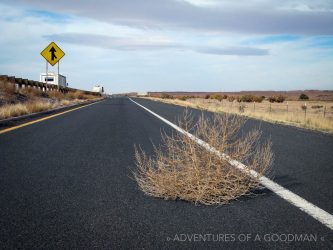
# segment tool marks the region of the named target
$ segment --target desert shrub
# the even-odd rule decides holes
[[[299,97],[299,100],[309,100],[309,98],[306,94],[302,93]]]
[[[284,102],[286,98],[284,96],[280,95],[279,94],[276,98],[276,102],[281,103],[283,103]]]
[[[266,98],[258,97],[255,99],[255,102],[260,103]]]
[[[307,105],[303,104],[301,107],[302,110],[306,111],[307,109]]]
[[[140,148],[135,148],[135,155],[137,168],[133,173],[139,187],[144,193],[150,196],[174,200],[178,199],[209,205],[225,204],[244,195],[250,194],[252,190],[259,185],[260,180],[272,162],[272,154],[270,141],[259,145],[260,132],[256,130],[249,132],[245,135],[241,135],[240,130],[244,124],[245,119],[239,116],[223,114],[216,114],[212,117],[201,116],[197,122],[193,124],[193,119],[187,111],[178,125],[186,131],[191,131],[196,136],[212,147],[210,151],[197,143],[193,138],[178,132],[171,134],[162,133],[162,144],[154,147],[154,157],[149,156]],[[241,170],[232,165],[229,159],[235,159],[241,162],[247,162],[247,170]],[[258,175],[250,175],[248,170],[254,170]],[[228,153],[228,157],[222,155],[216,152]]]
[[[228,96],[228,100],[229,102],[233,102],[236,98],[233,96]]]
[[[245,95],[241,97],[241,101],[244,102],[256,102],[260,103],[262,102],[264,98],[252,95]]]
[[[255,96],[249,95],[245,95],[240,97],[242,102],[253,102],[253,97]]]
[[[223,96],[220,94],[213,94],[211,97],[211,99],[213,99],[217,100],[221,102],[223,100]]]
[[[323,107],[323,105],[314,105],[310,107],[313,109],[319,109]]]
[[[174,99],[174,97],[173,96],[166,93],[162,93],[161,98],[164,99]]]
[[[266,97],[260,96],[254,96],[254,102],[261,103],[265,98]]]
[[[273,103],[275,102],[280,103],[284,102],[286,98],[284,96],[280,95],[276,96],[272,96],[268,98],[269,102]]]
[[[272,103],[276,102],[275,101],[275,97],[271,96],[269,98],[268,96],[268,101]]]
[[[228,99],[228,95],[224,94],[226,95],[223,95],[223,99]]]
[[[205,94],[205,99],[210,99],[210,95],[208,93],[206,96]]]
[[[190,97],[184,96],[178,96],[177,99],[184,101],[185,101]]]

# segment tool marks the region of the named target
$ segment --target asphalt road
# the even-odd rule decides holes
[[[134,160],[134,144],[140,145],[148,153],[152,152],[151,142],[160,143],[160,129],[172,132],[168,126],[126,98],[114,98],[0,135],[0,248],[7,249],[163,249],[333,249],[333,232],[316,220],[268,190],[263,189],[255,196],[238,200],[228,205],[217,207],[198,206],[182,201],[168,201],[145,196],[137,187],[131,176],[131,170],[135,169]],[[333,214],[333,177],[333,136],[319,133],[265,123],[260,123],[264,136],[272,138],[275,155],[274,171],[272,175],[275,181],[319,207]],[[184,108],[143,100],[137,101],[173,122]],[[260,122],[251,120],[246,125],[246,129],[257,126]]]

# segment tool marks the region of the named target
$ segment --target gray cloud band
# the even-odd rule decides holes
[[[306,0],[298,1],[301,6],[307,6],[307,11],[294,8],[284,8],[276,4],[277,1],[247,1],[243,5],[221,0],[222,4],[215,7],[201,7],[193,5],[185,1],[177,0],[142,0],[138,1],[126,0],[119,1],[115,0],[106,1],[102,0],[82,0],[79,2],[71,0],[59,0],[55,1],[33,0],[28,1],[24,0],[10,1],[12,0],[4,0],[4,2],[14,5],[19,3],[26,4],[51,11],[67,13],[91,18],[116,24],[142,28],[192,29],[207,32],[227,32],[257,34],[292,34],[315,35],[333,35],[333,16],[332,5],[330,1],[318,0],[318,6],[314,5],[314,1]],[[283,3],[288,3],[292,1],[283,1]]]
[[[144,40],[129,38],[119,37],[115,37],[99,35],[84,34],[72,33],[65,33],[63,34],[56,34],[45,36],[44,37],[50,40],[55,40],[60,42],[76,44],[86,46],[98,47],[101,48],[119,50],[159,50],[168,49],[191,50],[199,53],[219,55],[226,55],[249,56],[259,56],[268,55],[268,50],[264,49],[248,47],[224,47],[218,48],[214,47],[194,46],[188,46],[180,44],[170,42],[158,41]]]

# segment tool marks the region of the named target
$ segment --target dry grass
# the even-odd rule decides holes
[[[60,100],[60,105],[62,106],[64,106],[74,103],[68,100]]]
[[[69,92],[65,94],[62,93],[57,91],[50,91],[47,93],[50,98],[60,101],[61,100],[90,100],[98,98],[97,96],[86,94],[82,91]]]
[[[0,119],[4,119],[32,113],[39,112],[62,106],[84,102],[86,100],[94,100],[101,99],[101,97],[88,94],[82,91],[68,92],[70,93],[65,94],[58,91],[52,91],[44,92],[36,88],[28,88],[16,89],[15,84],[4,80],[0,80]]]
[[[2,80],[0,80],[0,91],[4,93],[5,94],[9,95],[13,95],[15,92],[15,85],[9,82]]]
[[[44,92],[38,89],[34,88],[25,88],[17,90],[17,92],[29,98],[30,99],[32,99],[40,97],[47,97],[47,94]]]
[[[0,106],[2,102],[4,102],[11,101],[15,99],[15,85],[9,82],[8,82],[1,80],[0,81]]]
[[[51,91],[47,92],[48,96],[52,99],[58,100],[59,101],[65,99],[65,94],[62,93],[58,91]]]
[[[62,99],[54,101],[49,101],[48,99],[44,99],[40,98],[42,99],[36,99],[30,100],[26,102],[22,102],[13,104],[10,104],[0,105],[0,119],[4,119],[12,117],[15,117],[28,114],[39,112],[59,107],[66,106],[72,104],[79,103],[83,100],[76,100],[78,99],[72,100]]]
[[[1,106],[0,107],[0,119],[4,119],[12,117],[15,117],[27,114],[44,111],[55,107],[57,105],[51,103],[47,101],[31,101],[29,102],[13,104],[9,104]]]
[[[76,91],[74,92],[70,92],[66,94],[66,98],[71,99],[86,100],[90,100],[98,98],[99,97],[90,94],[86,94],[82,91]]]
[[[202,98],[189,99],[185,101],[174,99],[147,98],[153,100],[188,107],[207,110],[214,112],[222,112],[236,114],[259,119],[271,122],[275,122],[300,127],[321,131],[333,133],[333,102],[315,101],[307,101],[307,108],[306,113],[301,107],[304,103],[304,101],[290,101],[282,103],[274,103],[270,104],[269,102],[257,103],[246,103],[230,102],[226,100],[219,102],[215,100],[206,100]],[[244,107],[243,112],[240,112],[240,106]],[[317,105],[321,108],[316,108]],[[325,111],[325,118],[324,115],[324,109]]]
[[[197,142],[185,135],[178,133],[170,135],[162,133],[162,145],[155,147],[155,154],[154,158],[150,157],[141,149],[135,149],[135,153],[137,169],[134,173],[135,180],[137,181],[139,187],[145,194],[156,197],[175,200],[179,199],[207,205],[218,205],[227,203],[243,195],[250,194],[252,190],[258,186],[260,177],[264,174],[271,164],[272,158],[271,143],[267,142],[261,145],[258,142],[260,135],[259,130],[254,130],[243,136],[238,134],[246,119],[238,116],[223,114],[217,114],[212,118],[207,118],[203,114],[195,124],[190,114],[186,112],[183,119],[179,123],[180,127],[187,131],[191,131],[195,136],[201,139],[220,152],[226,153],[233,159],[246,163],[249,168],[258,172],[258,176],[254,177],[245,172],[234,167],[225,159],[197,144]]]

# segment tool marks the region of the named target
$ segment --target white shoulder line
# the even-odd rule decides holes
[[[301,197],[278,184],[271,180],[266,177],[261,177],[260,180],[262,185],[269,189],[275,193],[279,196],[314,218],[332,230],[333,230],[333,216],[329,213],[309,202]],[[132,102],[144,109],[170,126],[179,132],[188,136],[194,140],[206,149],[217,154],[222,157],[228,160],[230,164],[246,172],[251,175],[256,176],[259,174],[256,171],[248,169],[246,165],[242,164],[242,163],[232,159],[227,155],[218,151],[200,139],[189,133],[157,114],[140,104],[129,98]]]

